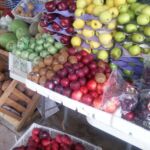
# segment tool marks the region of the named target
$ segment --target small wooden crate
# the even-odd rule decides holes
[[[33,114],[34,113],[38,102],[40,98],[40,96],[36,93],[30,98],[16,88],[18,84],[22,84],[14,79],[0,98],[0,116],[11,124],[17,129],[15,130],[20,130],[27,122],[30,118],[30,121]],[[6,109],[5,110],[3,106],[7,106],[6,105],[11,107],[18,111],[21,115],[20,116]],[[19,99],[20,104],[19,102],[18,104],[18,99],[16,102],[14,99],[10,98],[10,94],[11,96],[12,94]],[[26,106],[23,106],[21,103],[26,103]]]

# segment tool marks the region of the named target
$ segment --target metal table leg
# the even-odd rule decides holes
[[[63,118],[62,125],[63,130],[66,130],[66,126],[68,118],[68,108],[67,107],[63,107],[66,108],[64,110],[64,114]]]

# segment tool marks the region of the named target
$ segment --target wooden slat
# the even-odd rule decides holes
[[[22,106],[13,100],[9,98],[6,99],[8,100],[4,103],[6,104],[13,107],[14,108],[18,111],[21,112],[21,113],[26,111],[25,107]]]
[[[0,98],[0,105],[3,105],[9,96],[10,95],[17,84],[18,82],[15,80],[14,79],[8,87]]]
[[[32,104],[30,105],[28,105],[28,107],[25,113],[23,113],[23,117],[17,129],[19,131],[21,127],[25,124],[25,122],[28,118],[30,116],[33,114],[39,101],[40,97],[40,95],[36,94],[35,94],[32,99]]]
[[[1,112],[16,119],[19,121],[21,120],[21,117],[18,116],[2,108],[0,108],[0,112]]]
[[[27,102],[25,103],[29,104],[33,101],[31,99],[18,90],[19,89],[14,88],[13,92],[11,92],[21,100]]]
[[[8,57],[9,53],[7,51],[0,49],[0,55],[4,55],[4,56]]]

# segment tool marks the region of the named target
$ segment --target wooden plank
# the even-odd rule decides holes
[[[13,100],[9,98],[8,97],[5,103],[6,104],[13,107],[14,108],[18,111],[21,112],[21,113],[26,111],[25,107],[22,106]]]
[[[25,103],[29,104],[33,101],[25,95],[17,89],[15,87],[12,93],[16,96],[21,100],[27,102]]]
[[[23,115],[23,117],[19,125],[18,126],[17,130],[19,131],[21,128],[26,122],[26,121],[30,115],[31,116],[33,114],[39,101],[40,97],[40,95],[36,94],[35,94],[32,99],[32,103],[29,105],[28,106],[28,107],[26,111]]]
[[[0,49],[0,55],[3,55],[7,57],[9,56],[9,52],[6,51],[2,49]]]
[[[0,105],[3,105],[9,96],[10,95],[17,84],[18,82],[15,80],[14,79],[8,87],[0,98]]]
[[[1,112],[16,119],[19,121],[21,120],[21,117],[18,116],[2,108],[0,108],[0,112]]]

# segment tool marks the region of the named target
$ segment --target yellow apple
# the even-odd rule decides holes
[[[114,4],[115,6],[119,6],[125,4],[126,4],[126,0],[114,0]]]
[[[80,37],[76,36],[74,36],[73,38],[72,36],[71,43],[73,47],[79,47],[80,46],[82,41]]]
[[[94,36],[94,34],[95,34],[93,30],[85,29],[84,28],[82,32],[83,36],[85,36],[87,38],[92,38],[90,37]]]
[[[86,25],[90,26],[91,25],[91,21],[86,21]]]
[[[91,22],[91,26],[94,30],[99,29],[102,27],[102,23],[101,25],[100,21],[96,20],[92,20]]]
[[[96,5],[103,5],[104,1],[105,0],[93,0],[93,3]]]
[[[109,11],[106,11],[102,12],[99,16],[100,21],[104,24],[108,24],[112,19],[112,16],[110,12]]]
[[[87,4],[86,0],[77,0],[76,4],[77,8],[85,8]]]
[[[94,4],[90,4],[86,9],[86,13],[91,14],[93,14],[93,9],[94,11],[95,5]]]
[[[111,13],[112,17],[112,18],[116,18],[119,14],[118,8],[114,7],[110,8],[108,11]]]
[[[99,16],[101,12],[102,12],[108,9],[109,7],[105,5],[98,5],[97,7],[96,5],[93,11],[93,13],[95,16]]]
[[[112,48],[114,44],[113,43],[113,42],[108,43],[110,44],[103,45],[103,47],[108,49]]]
[[[79,18],[75,20],[73,24],[73,27],[76,29],[82,29],[84,27],[85,23],[85,21],[81,19],[79,19]]]
[[[100,47],[100,42],[92,41],[90,41],[90,47],[93,49],[98,49],[96,48]]]
[[[93,0],[86,0],[87,5],[91,4]]]
[[[116,29],[117,25],[117,21],[116,20],[112,20],[111,22],[107,24],[107,29],[112,30]]]
[[[104,61],[108,59],[109,55],[107,50],[100,50],[97,54],[98,59],[104,60]]]
[[[85,10],[81,8],[79,8],[75,10],[75,16],[79,17],[85,14]]]
[[[114,0],[106,0],[106,5],[109,7],[113,7],[114,5]]]
[[[112,35],[109,33],[103,33],[99,35],[99,40],[102,45],[106,45],[110,43],[112,40]]]

